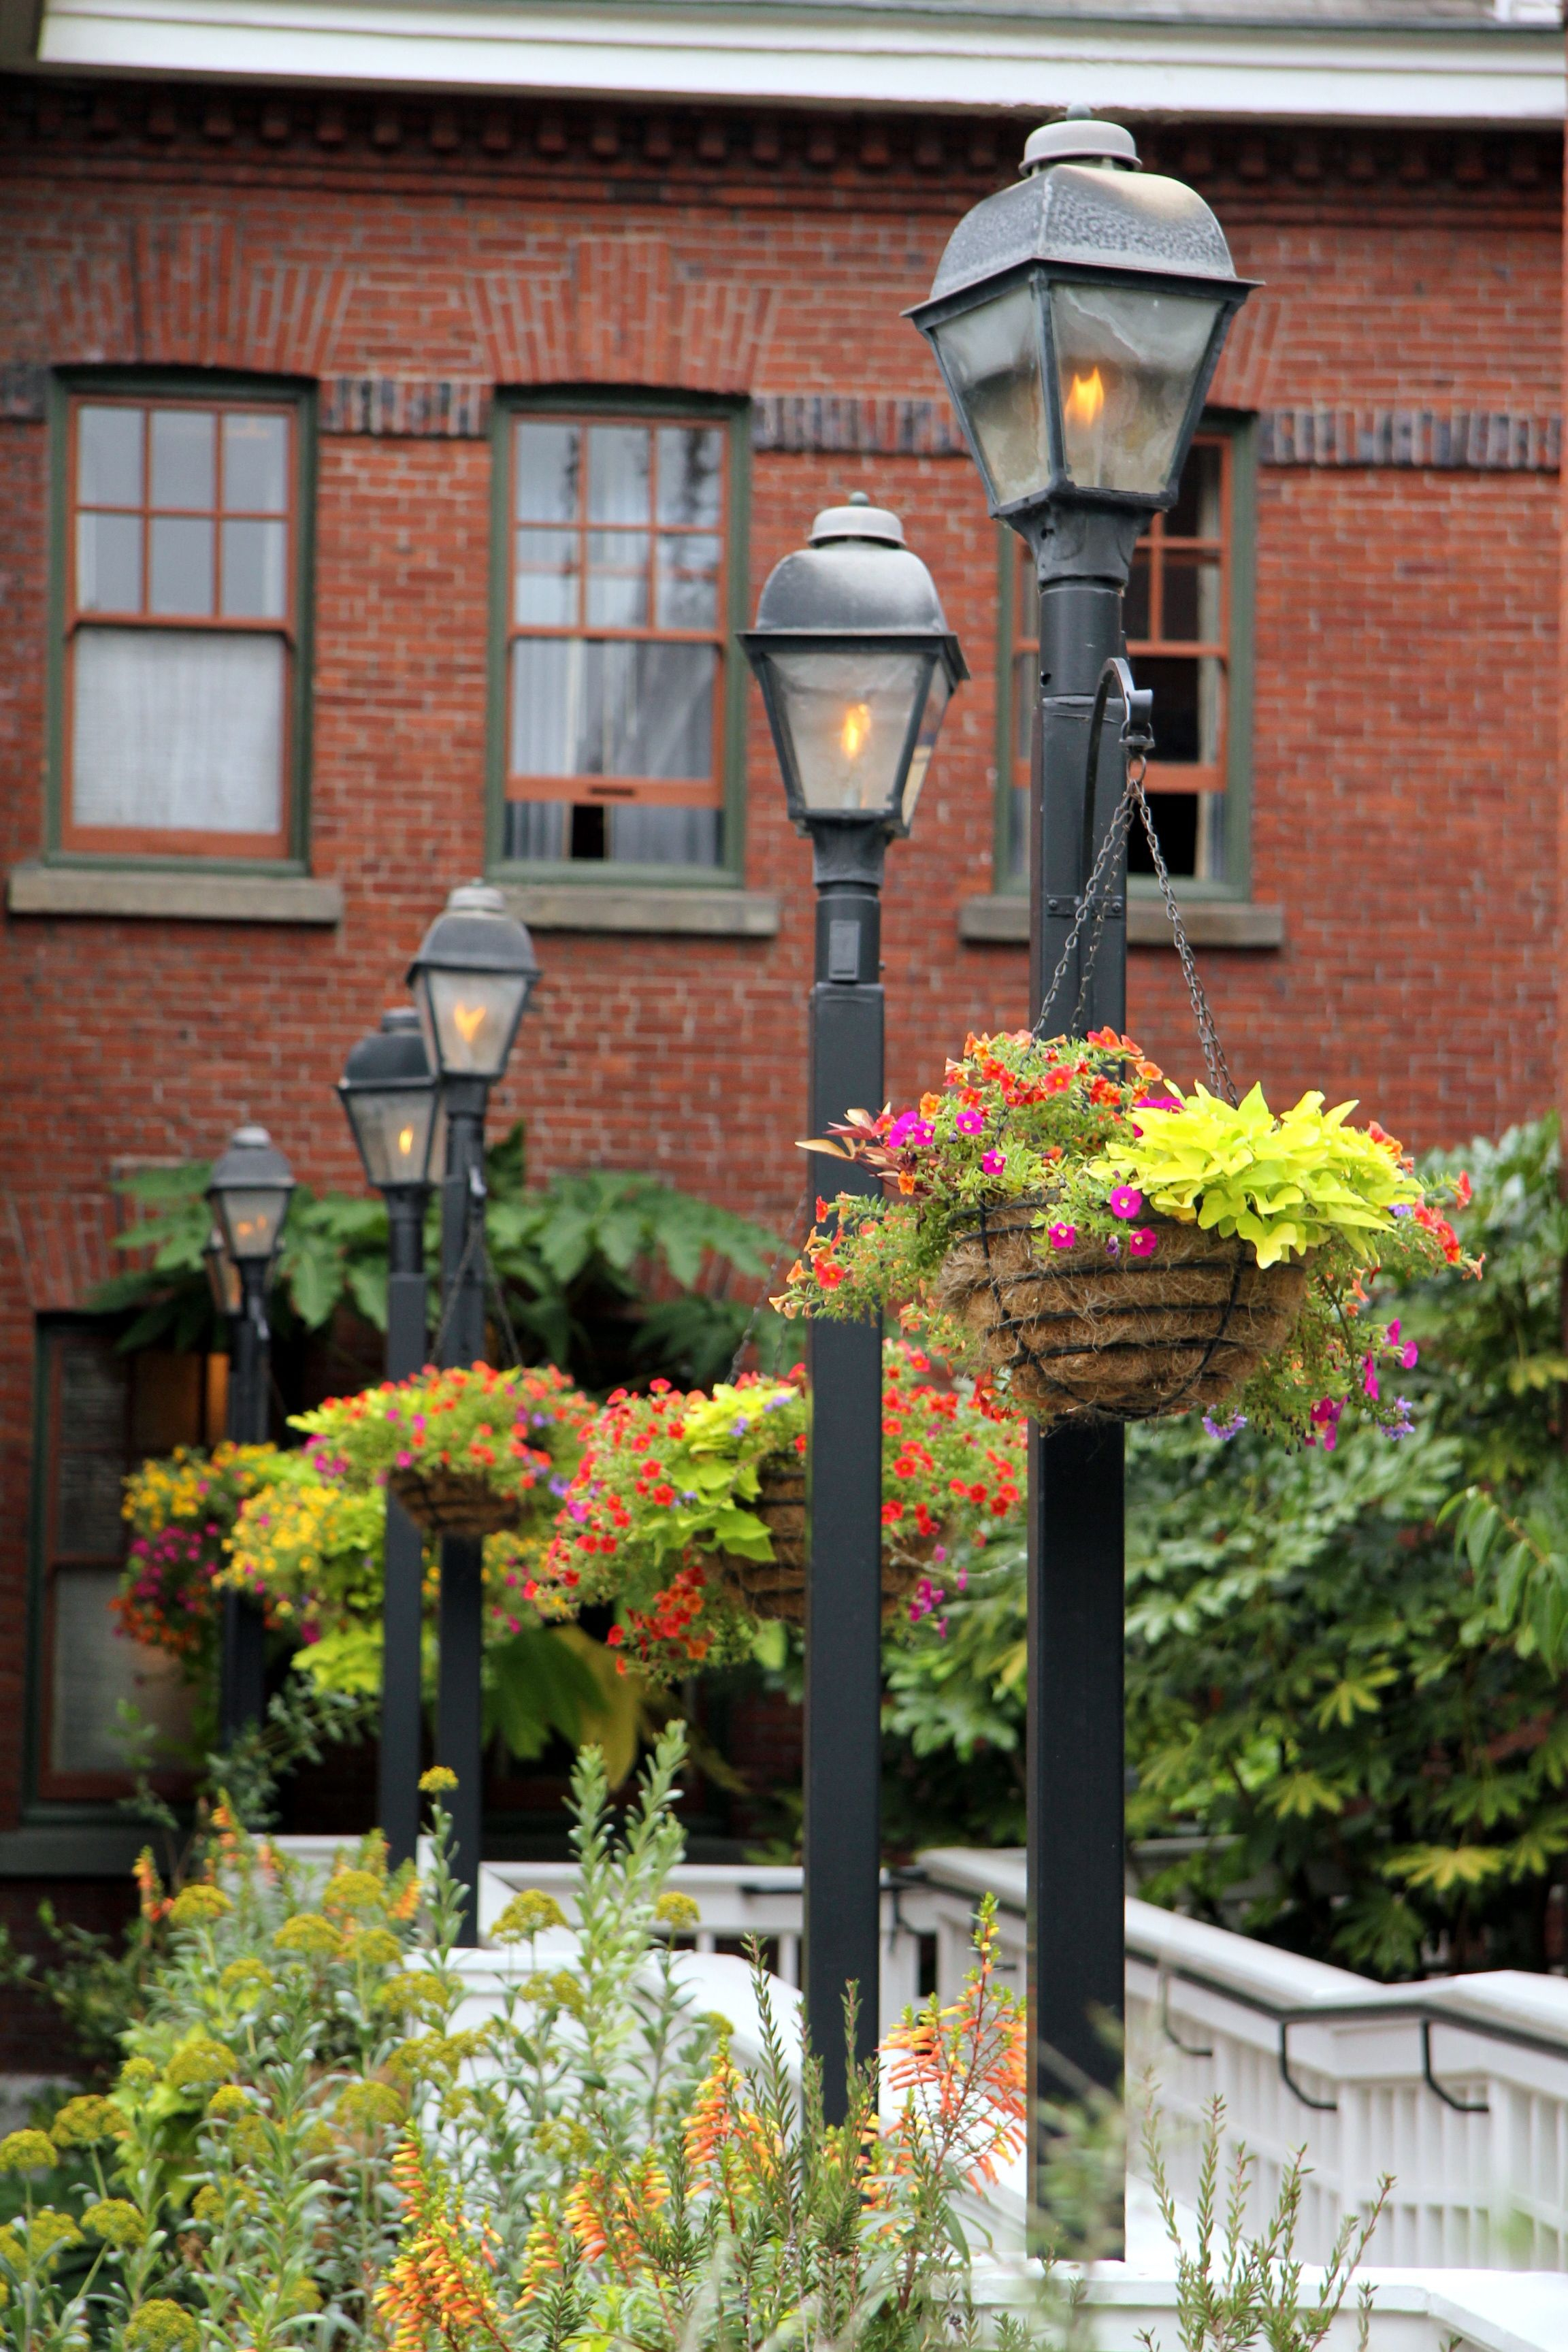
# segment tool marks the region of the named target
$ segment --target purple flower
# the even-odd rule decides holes
[[[1247,1416],[1237,1411],[1225,1423],[1218,1423],[1206,1413],[1203,1416],[1203,1425],[1206,1433],[1213,1438],[1221,1442],[1227,1442],[1235,1437],[1247,1424]]]
[[[1114,1257],[1120,1257],[1121,1244],[1119,1238],[1113,1235],[1107,1239],[1105,1246],[1107,1254]]]
[[[1395,1218],[1407,1217],[1414,1213],[1414,1203],[1394,1203],[1393,1207],[1392,1213]]]
[[[549,1481],[550,1492],[558,1498],[563,1498],[567,1493],[569,1482],[558,1474]]]
[[[1392,1442],[1415,1434],[1411,1401],[1402,1397],[1396,1397],[1394,1402],[1401,1418],[1395,1423],[1384,1424],[1384,1433]]]
[[[1121,1219],[1129,1220],[1138,1215],[1143,1207],[1143,1195],[1137,1189],[1127,1186],[1116,1186],[1110,1193],[1108,1205],[1111,1213]]]
[[[993,1175],[999,1175],[1005,1171],[1005,1160],[1003,1151],[993,1150],[983,1156],[982,1165],[984,1172]]]
[[[954,1124],[957,1132],[969,1136],[974,1136],[983,1132],[984,1122],[983,1114],[976,1108],[965,1108],[957,1115]]]

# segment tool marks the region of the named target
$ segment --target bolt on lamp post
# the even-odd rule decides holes
[[[909,314],[931,343],[984,481],[991,512],[1023,535],[1037,557],[1039,593],[1040,695],[1031,809],[1031,1018],[1038,1019],[1097,855],[1125,788],[1125,751],[1101,757],[1087,775],[1091,712],[1108,663],[1125,654],[1121,606],[1135,543],[1152,513],[1170,507],[1226,333],[1251,285],[1237,278],[1222,230],[1199,194],[1177,181],[1140,172],[1132,136],[1122,127],[1075,114],[1029,136],[1019,184],[982,201],[953,231],[928,300]],[[1123,1449],[1121,1426],[1075,1421],[1031,1437],[1027,1759],[1030,2012],[1039,2099],[1061,2095],[1052,2051],[1091,2079],[1114,2087],[1121,2063],[1101,2026],[1123,2016]],[[1094,913],[1103,934],[1085,992],[1082,946],[1054,1012],[1065,1028],[1083,991],[1083,1025],[1125,1025],[1125,856]],[[1038,2180],[1037,2112],[1029,2179]]]
[[[212,1171],[206,1196],[216,1227],[204,1254],[214,1291],[229,1320],[231,1351],[226,1417],[227,1433],[237,1444],[265,1444],[269,1429],[269,1333],[266,1314],[266,1290],[295,1182],[288,1163],[261,1126],[240,1126]],[[260,1721],[264,1702],[264,1623],[260,1611],[248,1597],[232,1590],[224,1592],[220,1673],[220,1741],[226,1748],[246,1726]]]
[[[793,823],[812,839],[817,902],[810,1028],[810,1124],[817,1136],[853,1108],[879,1108],[883,1096],[883,992],[879,980],[879,897],[888,840],[909,835],[946,704],[967,670],[926,567],[905,545],[900,519],[860,498],[816,515],[807,549],[784,558],[763,586],[755,628],[741,638],[762,688]],[[880,1841],[881,1421],[880,1323],[814,1323],[808,1336],[813,1404],[805,1633],[804,1874],[805,2011],[813,2045],[824,2062],[828,2120],[842,2120],[847,2097],[841,2053],[846,1988],[858,1986],[858,2057],[868,2055],[878,2039]],[[854,1167],[842,1171],[847,1188],[877,1191],[876,1180]]]
[[[436,1353],[442,1366],[466,1366],[482,1359],[485,1348],[483,1129],[489,1090],[500,1078],[540,971],[526,928],[509,915],[500,890],[476,881],[452,889],[445,910],[432,925],[408,971],[429,1065],[437,1075],[447,1141],[442,1191],[441,1327]],[[437,1754],[458,1781],[451,1802],[455,1872],[466,1893],[462,1941],[476,1942],[482,1813],[482,1544],[478,1538],[447,1535],[441,1538]]]
[[[437,1078],[431,1070],[416,1010],[406,1005],[384,1013],[380,1028],[351,1049],[338,1089],[369,1183],[383,1194],[388,1215],[388,1280],[385,1370],[395,1381],[418,1373],[427,1358],[424,1221],[430,1183],[439,1180],[442,1145]],[[424,1542],[421,1531],[389,1492],[384,1540],[382,1705],[378,1814],[394,1869],[415,1856],[418,1833],[421,1706],[421,1653]]]

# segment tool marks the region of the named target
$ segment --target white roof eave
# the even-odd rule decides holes
[[[1055,110],[1078,102],[1134,113],[1357,122],[1550,125],[1564,119],[1563,35],[1550,27],[1477,24],[1403,30],[1367,25],[1067,18],[1038,13],[856,5],[781,8],[739,0],[640,5],[606,0],[44,0],[37,61],[47,69],[321,85],[851,107]]]

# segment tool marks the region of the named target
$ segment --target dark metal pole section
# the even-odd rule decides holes
[[[1036,2101],[1031,2121],[1030,2180],[1037,2185],[1047,2137],[1037,2102],[1058,2103],[1086,2077],[1114,2093],[1123,2069],[1118,2032],[1124,2014],[1124,1448],[1121,1425],[1072,1423],[1030,1433],[1027,1779],[1029,2010],[1036,2053]],[[1087,514],[1045,541],[1040,565],[1040,709],[1031,817],[1031,1019],[1039,1016],[1086,883],[1084,804],[1089,719],[1104,661],[1123,652],[1121,594],[1142,516]],[[1052,1032],[1125,1025],[1125,859],[1100,886],[1108,904],[1092,911],[1047,1026]],[[1098,849],[1122,792],[1125,757],[1109,723],[1101,735],[1092,840]],[[1084,950],[1102,915],[1098,949],[1076,1022]]]
[[[453,1824],[453,1867],[466,1892],[461,1941],[468,1946],[478,1942],[478,1885],[482,1828],[482,1539],[447,1535],[440,1543],[439,1650],[437,1742],[438,1760],[457,1775],[458,1786],[447,1800]],[[442,1337],[438,1360],[446,1368],[471,1365],[485,1355],[485,1330],[482,1244],[484,1211],[483,1136],[487,1088],[479,1079],[448,1077],[444,1084],[447,1128],[447,1174],[442,1186]]]
[[[422,1704],[423,1534],[398,1502],[388,1494],[384,1543],[384,1643],[378,1811],[393,1869],[415,1857],[418,1834]],[[385,1195],[389,1226],[389,1269],[385,1362],[387,1376],[395,1381],[416,1374],[426,1361],[426,1286],[424,1252],[425,1190],[389,1188]]]
[[[848,1987],[858,1988],[856,2058],[868,2058],[879,2037],[880,1782],[881,1328],[879,1320],[852,1323],[815,1320],[807,1327],[812,1406],[805,1666],[804,1952],[805,2013],[812,2046],[823,2063],[827,2121],[840,2122],[846,2112],[844,2003]],[[880,824],[814,827],[814,865],[818,895],[810,1029],[810,1132],[818,1136],[852,1108],[880,1109],[884,1081],[883,991],[879,982],[879,893],[887,837]],[[850,1166],[839,1171],[842,1189],[874,1193],[881,1189],[870,1172]]]
[[[243,1301],[238,1314],[229,1317],[230,1353],[226,1426],[228,1438],[240,1444],[266,1444],[269,1432],[269,1335],[264,1306],[268,1267],[264,1264],[247,1260],[239,1265]],[[224,1591],[221,1627],[219,1743],[226,1750],[244,1729],[261,1721],[265,1705],[265,1628],[262,1610],[250,1596],[231,1589]]]

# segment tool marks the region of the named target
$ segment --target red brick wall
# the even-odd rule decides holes
[[[656,116],[193,92],[56,92],[0,86],[0,859],[34,856],[42,840],[47,430],[36,413],[42,367],[102,359],[399,380],[395,415],[417,422],[423,382],[445,380],[471,422],[492,383],[584,382],[934,398],[931,363],[899,311],[923,293],[952,222],[1010,171],[1026,127]],[[1234,1069],[1282,1097],[1310,1084],[1353,1095],[1416,1144],[1453,1139],[1540,1108],[1553,1098],[1558,484],[1549,472],[1280,465],[1259,477],[1254,890],[1285,908],[1284,951],[1205,958]],[[311,1182],[357,1181],[331,1087],[347,1045],[398,992],[405,959],[449,885],[482,863],[489,457],[482,438],[327,432],[320,445],[311,864],[346,890],[340,932],[11,919],[0,945],[0,1187],[98,1189],[113,1156],[208,1151],[243,1113],[262,1117]],[[1163,132],[1160,160],[1199,179],[1263,292],[1245,319],[1217,391],[1235,406],[1556,413],[1561,331],[1559,150],[1542,138],[1462,144]],[[497,1112],[529,1118],[536,1171],[595,1162],[645,1168],[779,1218],[799,1192],[810,861],[791,832],[753,697],[746,881],[784,895],[784,929],[771,942],[541,935],[544,978]],[[959,944],[957,902],[991,886],[996,545],[964,457],[764,452],[755,460],[752,593],[818,505],[862,487],[898,509],[937,579],[975,676],[952,706],[913,840],[890,853],[885,927],[891,1088],[910,1093],[964,1030],[1024,1016],[1024,951]],[[31,1305],[20,1263],[0,1220],[0,1826],[16,1784]],[[1178,1075],[1194,1057],[1173,957],[1134,953],[1130,1021]]]

